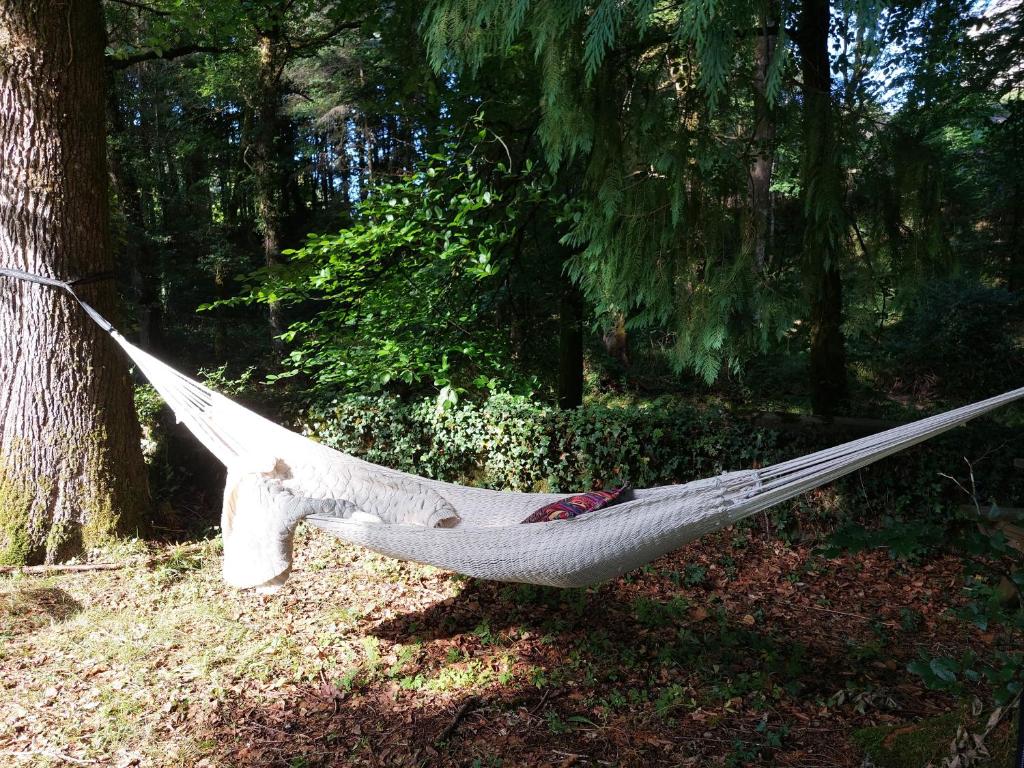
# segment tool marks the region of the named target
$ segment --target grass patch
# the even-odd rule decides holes
[[[979,722],[961,712],[952,712],[906,724],[877,726],[859,729],[853,733],[853,741],[877,768],[920,768],[927,765],[938,765],[951,754],[951,746],[961,726],[974,734],[983,731],[985,722]],[[984,742],[990,756],[970,764],[978,768],[1001,768],[1012,764],[1016,744],[1015,730],[1010,722],[1000,723]]]

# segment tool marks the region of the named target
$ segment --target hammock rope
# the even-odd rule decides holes
[[[758,469],[733,472],[684,484],[636,490],[635,499],[570,520],[520,525],[519,521],[534,510],[565,495],[504,492],[461,486],[423,478],[372,464],[334,450],[269,421],[181,373],[131,343],[75,293],[76,281],[61,281],[10,269],[0,269],[0,275],[66,290],[117,343],[165,400],[179,421],[233,473],[264,472],[282,462],[289,468],[285,484],[294,495],[316,502],[305,520],[346,540],[401,559],[421,562],[481,578],[568,587],[586,586],[630,571],[708,532],[729,525],[841,477],[1024,397],[1022,388],[827,449]],[[329,502],[346,500],[354,471],[372,477],[384,488],[428,489],[448,502],[461,519],[451,528],[396,524],[375,524],[325,512]],[[288,521],[288,530],[266,510],[256,509],[236,521],[232,541],[251,541],[249,548],[230,543],[225,526],[225,558],[242,560],[249,575],[231,582],[250,587],[286,574],[291,562],[291,534],[297,521]]]

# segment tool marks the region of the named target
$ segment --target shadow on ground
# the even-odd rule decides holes
[[[82,605],[62,589],[55,587],[39,587],[11,580],[5,583],[0,582],[0,636],[10,636],[24,634],[53,623],[65,621],[82,610]]]
[[[332,766],[337,765],[549,766],[592,765],[643,766],[783,764],[805,766],[852,766],[861,764],[840,731],[828,723],[793,717],[794,698],[823,701],[858,673],[859,658],[846,652],[844,644],[807,639],[803,626],[785,621],[755,628],[703,590],[679,591],[667,598],[647,597],[651,585],[614,583],[594,590],[564,590],[504,585],[468,580],[459,594],[420,610],[404,612],[364,629],[384,647],[422,649],[409,666],[370,680],[325,677],[318,685],[298,686],[268,707],[265,702],[226,701],[217,718],[218,740],[241,745],[241,762],[216,765]],[[882,668],[869,675],[877,686],[895,685],[901,673]],[[475,665],[477,678],[471,690],[461,690],[457,672],[468,675]],[[511,673],[502,681],[499,659],[511,659]],[[448,673],[451,688],[431,688]],[[481,670],[493,669],[489,683],[481,681]]]

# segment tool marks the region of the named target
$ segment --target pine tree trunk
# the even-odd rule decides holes
[[[51,562],[78,552],[120,530],[132,530],[138,525],[148,495],[127,368],[115,345],[67,295],[46,287],[0,278],[0,487],[0,563]],[[64,279],[111,269],[104,126],[103,24],[99,0],[36,3],[32,0],[0,0],[0,265]],[[102,312],[110,312],[116,296],[111,281],[82,286],[81,294]]]
[[[800,49],[803,84],[804,143],[801,170],[801,201],[804,219],[803,255],[804,261],[804,281],[810,305],[810,374],[814,412],[825,415],[833,413],[847,393],[845,341],[842,330],[842,288],[839,263],[843,236],[842,215],[842,182],[836,148],[828,48],[830,12],[828,0],[803,0],[797,38]]]

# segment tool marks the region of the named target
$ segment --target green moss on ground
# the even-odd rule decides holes
[[[938,765],[950,752],[950,747],[960,725],[972,732],[981,732],[984,728],[984,722],[978,722],[961,712],[952,712],[911,723],[869,727],[854,731],[852,739],[876,768],[922,768],[928,765]],[[985,743],[991,756],[975,764],[979,768],[998,768],[1011,764],[1015,747],[1015,728],[1010,722],[1004,722],[990,734]]]

